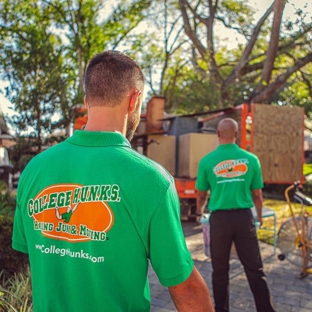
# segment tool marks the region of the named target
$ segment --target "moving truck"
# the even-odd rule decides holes
[[[304,136],[303,132],[304,126],[304,112],[302,108],[289,106],[285,107],[262,104],[243,104],[228,108],[178,116],[166,116],[165,109],[165,97],[151,97],[146,107],[146,112],[141,115],[141,120],[131,144],[134,149],[159,163],[174,177],[176,187],[181,203],[181,219],[195,219],[197,191],[195,187],[198,163],[203,156],[215,149],[218,145],[218,141],[216,128],[218,123],[222,118],[229,117],[234,119],[238,122],[239,128],[237,143],[241,148],[251,151],[259,157],[262,167],[264,182],[268,184],[290,184],[298,180],[303,181],[302,169],[304,161]],[[74,129],[81,129],[86,122],[87,118],[84,108],[80,107],[79,112],[80,116],[75,120]]]

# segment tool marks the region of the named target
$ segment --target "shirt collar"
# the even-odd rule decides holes
[[[115,132],[103,132],[91,131],[75,130],[72,136],[65,141],[75,145],[95,147],[113,146],[111,145],[118,146],[131,147],[129,142],[121,133]]]
[[[218,145],[219,150],[220,149],[224,149],[235,148],[235,149],[239,147],[238,146],[236,143],[229,143],[227,144],[222,144]]]

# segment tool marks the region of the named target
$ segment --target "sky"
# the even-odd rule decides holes
[[[294,17],[294,9],[292,4],[295,4],[296,7],[304,10],[305,11],[312,12],[312,2],[309,0],[288,0],[283,15],[283,20]],[[216,34],[221,38],[226,39],[228,48],[234,48],[239,43],[243,42],[243,38],[238,35],[234,32],[232,34],[229,30],[225,30],[221,27],[215,29]],[[256,8],[257,12],[255,16],[256,22],[262,16],[265,11],[271,4],[274,0],[249,0],[250,3]],[[10,103],[0,92],[0,107],[2,111],[5,116],[11,116],[15,114],[12,103]],[[6,83],[0,80],[0,90],[3,90],[6,85]],[[145,87],[145,95],[149,91]],[[109,0],[106,2],[115,1],[113,0]],[[311,14],[309,16],[311,19]]]
[[[283,13],[283,21],[286,21],[288,19],[293,19],[295,10],[294,7],[302,9],[311,13],[312,11],[312,0],[288,0]],[[222,38],[227,39],[227,46],[230,48],[235,48],[239,42],[243,44],[244,40],[243,36],[238,35],[234,30],[232,31],[220,27],[219,29],[215,27],[215,33],[219,35]],[[270,6],[274,0],[250,0],[248,1],[256,10],[255,19],[256,23],[262,16],[265,12]],[[311,23],[311,14],[309,14],[309,20]]]

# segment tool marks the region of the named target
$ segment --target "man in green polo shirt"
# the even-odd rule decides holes
[[[144,82],[142,71],[131,58],[120,52],[107,51],[92,57],[85,72],[85,103],[88,109],[88,120],[84,131],[78,130],[64,142],[52,147],[33,158],[22,173],[19,183],[13,233],[13,248],[29,254],[34,312],[150,312],[150,293],[148,277],[148,268],[150,262],[163,286],[167,287],[178,311],[191,311],[212,312],[213,308],[207,286],[195,267],[186,245],[181,225],[179,201],[172,176],[156,163],[132,149],[129,143],[139,123]]]
[[[210,191],[210,196],[208,208],[211,213],[210,218],[210,245],[211,259],[213,271],[212,276],[213,290],[216,312],[229,312],[229,276],[228,278],[230,252],[233,241],[239,257],[243,265],[255,300],[257,312],[271,312],[275,311],[272,304],[269,290],[264,272],[258,243],[253,215],[250,208],[256,207],[258,223],[262,224],[262,192],[263,184],[260,163],[257,157],[253,154],[240,148],[236,144],[238,129],[237,122],[230,118],[224,118],[219,122],[217,130],[220,145],[212,152],[202,158],[199,164],[196,185],[198,191],[197,200],[197,216],[201,215],[207,203],[207,192]]]

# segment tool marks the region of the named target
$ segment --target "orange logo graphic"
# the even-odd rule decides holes
[[[230,178],[238,177],[246,174],[248,170],[248,160],[246,159],[240,159],[238,160],[227,160],[219,163],[214,169],[214,173],[215,173],[217,177]]]
[[[114,216],[110,207],[106,202],[120,202],[119,185],[91,185],[85,186],[74,184],[61,184],[47,187],[34,198],[28,201],[28,215],[34,219],[34,229],[39,231],[46,237],[74,242],[83,242],[92,240],[97,241],[105,241],[107,232],[111,229],[114,223]]]

